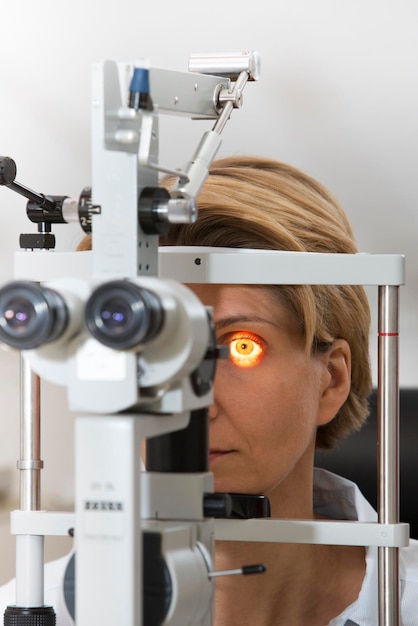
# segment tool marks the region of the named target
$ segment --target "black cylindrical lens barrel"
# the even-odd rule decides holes
[[[64,300],[60,294],[35,282],[25,281],[16,281],[9,284],[0,289],[0,340],[12,347],[23,350],[30,350],[55,340],[60,337],[68,325],[69,317],[68,310]]]
[[[163,325],[164,317],[164,310],[160,298],[154,292],[126,280],[115,280],[101,285],[92,293],[86,305],[85,312],[85,321],[91,335],[101,343],[113,349],[129,349],[134,348],[151,340],[157,335]]]

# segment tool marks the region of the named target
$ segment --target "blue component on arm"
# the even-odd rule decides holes
[[[134,71],[129,90],[129,107],[137,110],[141,109],[151,111],[153,110],[153,106],[150,94],[149,75],[149,69],[138,67],[133,69]]]
[[[129,90],[135,93],[150,94],[149,81],[149,70],[144,68],[134,68],[134,71]]]

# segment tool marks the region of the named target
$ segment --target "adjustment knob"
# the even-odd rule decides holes
[[[204,514],[205,517],[223,518],[227,518],[231,515],[232,509],[232,500],[230,495],[226,493],[206,493],[203,500]]]
[[[56,622],[56,615],[54,609],[49,606],[27,608],[25,607],[8,606],[4,613],[4,626],[55,626]]]
[[[16,164],[11,158],[7,157],[0,157],[0,185],[9,185],[14,182],[16,175],[17,171]]]

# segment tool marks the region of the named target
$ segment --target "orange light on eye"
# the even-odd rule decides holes
[[[238,334],[233,336],[230,342],[230,356],[233,363],[240,367],[252,367],[258,364],[264,352],[264,348],[259,341],[256,341],[255,338],[246,334]]]

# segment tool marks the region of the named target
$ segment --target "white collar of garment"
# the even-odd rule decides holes
[[[334,519],[342,519],[352,521],[377,522],[377,515],[375,511],[362,494],[356,484],[349,480],[322,469],[314,468],[314,508],[315,512],[328,516]],[[360,593],[356,601],[348,607],[337,617],[330,621],[329,626],[376,626],[378,622],[377,577],[377,548],[366,548],[366,572]]]

